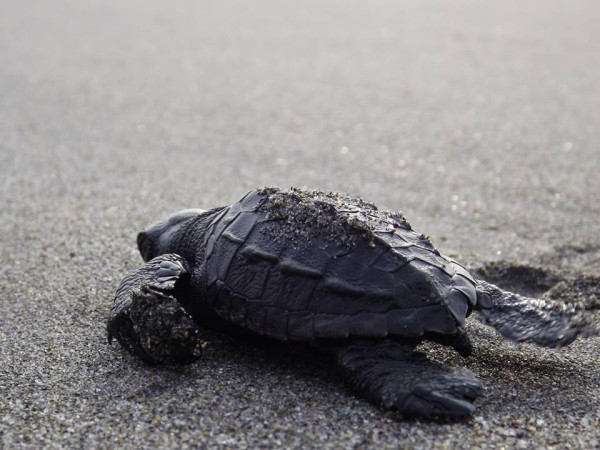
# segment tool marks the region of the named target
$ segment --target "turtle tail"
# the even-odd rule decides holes
[[[550,300],[525,297],[515,293],[505,291],[490,283],[477,279],[477,304],[474,308],[479,311],[484,323],[493,327],[505,337],[517,342],[530,342],[544,347],[557,348],[567,346],[579,336],[585,337],[600,335],[600,329],[592,322],[591,315],[584,308]]]

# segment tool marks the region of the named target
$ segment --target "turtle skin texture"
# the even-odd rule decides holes
[[[578,336],[595,334],[587,316],[562,304],[524,298],[472,277],[464,267],[441,254],[425,235],[415,232],[402,214],[379,210],[371,203],[341,194],[301,189],[262,188],[252,191],[230,206],[207,211],[185,210],[151,226],[138,235],[138,246],[146,264],[126,277],[120,285],[108,321],[109,339],[115,337],[127,350],[151,364],[189,363],[199,358],[207,330],[255,334],[283,341],[306,342],[332,353],[348,384],[370,401],[386,409],[394,409],[406,415],[431,416],[469,416],[474,410],[473,402],[481,392],[481,383],[466,369],[446,369],[413,349],[425,339],[454,347],[463,357],[471,354],[471,344],[463,326],[473,310],[480,311],[482,319],[510,339],[552,347],[567,345]]]

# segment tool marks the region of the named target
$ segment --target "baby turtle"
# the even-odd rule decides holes
[[[578,335],[598,334],[585,312],[558,302],[526,298],[473,278],[463,266],[439,253],[427,237],[414,231],[401,213],[379,211],[374,204],[336,193],[295,189],[265,188],[251,191],[235,204],[206,211],[186,209],[154,224],[138,235],[137,244],[146,264],[129,274],[120,284],[108,321],[109,341],[113,336],[130,352],[153,364],[194,362],[201,354],[204,329],[250,333],[285,341],[307,342],[332,353],[351,387],[375,404],[408,415],[431,416],[435,415],[466,416],[474,411],[473,402],[481,391],[481,383],[467,370],[447,370],[413,349],[425,339],[452,346],[462,356],[471,354],[471,345],[463,324],[473,310],[505,337],[520,342],[531,342],[548,348],[569,345]]]

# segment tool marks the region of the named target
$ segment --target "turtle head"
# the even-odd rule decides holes
[[[138,234],[137,241],[138,248],[144,260],[147,261],[161,254],[170,253],[174,251],[173,245],[178,232],[188,221],[201,215],[204,211],[200,209],[186,209],[170,215],[163,220],[153,223]]]

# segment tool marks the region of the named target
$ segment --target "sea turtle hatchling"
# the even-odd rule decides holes
[[[452,346],[462,356],[471,354],[471,345],[463,325],[473,309],[502,335],[517,342],[531,342],[548,348],[569,345],[578,335],[587,336],[599,333],[585,312],[563,303],[526,298],[473,278],[463,266],[439,253],[427,237],[414,231],[402,214],[378,210],[374,204],[341,194],[301,189],[265,188],[251,191],[235,204],[210,210],[184,210],[150,226],[138,235],[137,243],[145,264],[121,281],[108,321],[109,340],[114,337],[130,352],[153,364],[188,363],[200,357],[205,329],[258,334],[282,341],[306,342],[332,353],[351,387],[381,408],[394,409],[406,415],[432,416],[436,415],[465,416],[474,412],[473,402],[481,391],[481,383],[467,370],[448,370],[413,349],[425,339]]]

